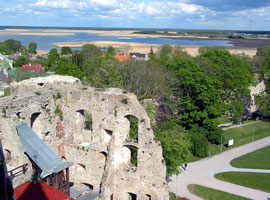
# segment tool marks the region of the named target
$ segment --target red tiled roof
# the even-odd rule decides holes
[[[119,61],[126,61],[131,59],[127,56],[124,56],[118,55],[113,57],[115,58]]]
[[[33,184],[33,183],[29,181],[17,187],[14,191],[16,199],[17,200],[74,200],[74,199],[63,193],[50,186],[43,182],[39,182],[38,184]]]
[[[39,65],[24,65],[22,66],[22,70],[28,71],[41,72],[43,70],[42,65],[38,64]]]

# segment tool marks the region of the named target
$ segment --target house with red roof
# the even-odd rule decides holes
[[[23,65],[22,68],[23,71],[28,71],[37,72],[38,73],[43,71],[43,69],[41,64],[33,65],[29,64],[31,65]]]
[[[115,58],[119,61],[127,61],[131,59],[127,56],[117,55],[113,57]]]

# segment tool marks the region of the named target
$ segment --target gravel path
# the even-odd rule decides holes
[[[190,184],[197,184],[231,193],[237,195],[252,199],[261,200],[265,200],[270,197],[270,193],[265,192],[241,186],[226,182],[221,181],[214,178],[214,174],[222,172],[231,171],[259,172],[270,173],[270,170],[266,170],[246,169],[235,168],[230,165],[230,161],[235,158],[264,147],[266,146],[270,146],[270,136],[245,145],[229,150],[217,155],[192,163],[188,163],[187,169],[177,176],[173,175],[171,178],[172,182],[169,182],[169,186],[170,190],[179,196],[188,198],[192,200],[200,199],[200,198],[190,193],[186,187]]]

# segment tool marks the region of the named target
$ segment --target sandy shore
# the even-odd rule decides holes
[[[28,29],[4,29],[5,31],[16,32],[26,32],[30,30]]]
[[[153,48],[154,52],[157,52],[160,46],[161,45],[153,44],[140,43],[128,42],[121,42],[103,41],[100,41],[96,42],[74,42],[58,43],[54,43],[55,46],[61,47],[65,46],[74,47],[81,47],[86,44],[93,44],[97,46],[98,47],[105,47],[112,46],[117,49],[121,52],[128,54],[131,52],[137,52],[142,53],[147,55],[150,51],[151,47]],[[256,48],[235,48],[229,47],[228,50],[233,54],[239,54],[244,53],[249,56],[253,57],[256,53]],[[179,45],[185,48],[184,49],[189,55],[193,56],[197,56],[198,54],[198,49],[201,47],[199,46]]]
[[[145,38],[149,37],[156,38],[162,37],[171,38],[194,38],[207,39],[207,37],[189,36],[168,36],[160,34],[161,35],[151,34],[133,34],[139,30],[71,30],[65,29],[67,30],[62,29],[58,30],[59,29],[46,29],[48,30],[44,30],[44,32],[54,32],[73,33],[77,33],[81,32],[86,33],[98,34],[100,36],[109,36],[128,37],[134,37]]]
[[[31,35],[29,36],[33,35],[48,36],[54,36],[69,35],[74,35],[74,33],[61,33],[57,32],[51,33],[37,33],[21,32],[0,32],[0,35]]]

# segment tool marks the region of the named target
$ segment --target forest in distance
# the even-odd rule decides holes
[[[52,71],[60,75],[69,75],[79,78],[85,85],[100,88],[121,88],[136,95],[145,108],[151,120],[155,135],[161,142],[166,163],[168,176],[178,171],[177,167],[187,161],[191,155],[201,158],[208,156],[209,144],[221,144],[223,130],[217,127],[221,122],[220,118],[225,118],[236,123],[241,120],[245,111],[244,106],[250,95],[249,86],[258,84],[254,78],[255,73],[260,74],[266,86],[266,91],[256,96],[256,103],[260,110],[260,114],[266,118],[270,116],[270,75],[270,46],[258,47],[256,56],[252,58],[244,54],[234,55],[223,47],[200,47],[198,56],[192,57],[179,46],[161,45],[157,52],[149,51],[149,61],[137,61],[131,60],[120,62],[114,58],[115,50],[111,45],[103,57],[99,48],[92,44],[85,44],[81,50],[72,51],[69,47],[62,47],[60,54],[56,49],[51,49],[47,57],[38,56],[30,60],[26,55],[14,60],[14,64],[21,76],[21,80],[28,78],[20,69],[23,64],[42,64],[46,71]],[[20,53],[25,54],[35,54],[37,44],[33,43],[26,48],[19,41],[9,40],[0,43],[0,52],[4,54]],[[145,102],[144,99],[152,99],[153,102],[157,102],[158,106]]]

